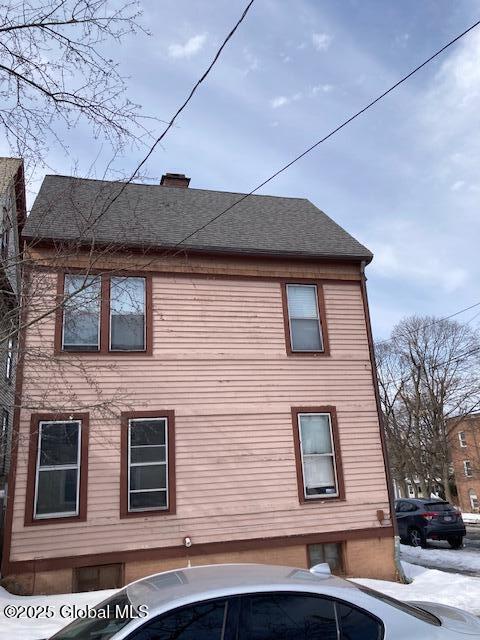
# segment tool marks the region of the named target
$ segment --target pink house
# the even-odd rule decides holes
[[[166,173],[159,185],[127,184],[47,175],[22,233],[32,262],[26,285],[16,409],[2,571],[11,588],[24,593],[64,592],[117,586],[154,572],[180,566],[233,561],[277,563],[303,567],[326,560],[340,574],[392,578],[395,573],[391,509],[377,396],[364,270],[373,255],[308,200],[254,195],[235,205],[243,194],[189,188],[188,177]],[[211,224],[207,221],[226,209],[230,210]]]

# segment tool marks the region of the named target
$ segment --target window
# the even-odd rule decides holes
[[[125,467],[123,472],[125,497],[121,506],[122,516],[135,515],[143,515],[147,512],[172,513],[175,507],[174,486],[174,429],[173,425],[174,417],[173,411],[161,412],[122,413],[122,464],[125,458]]]
[[[65,275],[65,286],[64,290],[66,298],[63,315],[63,350],[71,350],[99,351],[100,343],[100,314],[101,282],[99,277],[78,275]]]
[[[341,630],[341,640],[380,640],[383,636],[383,627],[381,623],[366,612],[351,606],[344,603],[336,602],[335,606],[338,619],[339,626]]]
[[[215,600],[210,602],[199,603],[180,608],[160,616],[151,622],[147,622],[140,630],[132,634],[131,640],[224,640],[228,610],[227,602],[223,600]]]
[[[111,589],[118,589],[122,587],[123,583],[123,564],[110,564],[108,565],[92,566],[75,568],[73,576],[74,580],[73,592],[84,592]]]
[[[286,337],[288,353],[292,354],[327,353],[326,336],[323,335],[321,314],[323,310],[323,292],[320,284],[285,284],[283,289]]]
[[[334,601],[316,596],[291,594],[287,593],[268,593],[243,597],[242,601],[238,640],[338,640]]]
[[[479,508],[479,502],[476,491],[472,489],[468,490],[470,504],[472,512],[478,512]]]
[[[14,340],[12,337],[9,337],[7,345],[7,350],[5,370],[5,376],[7,381],[10,381],[12,377],[13,367]]]
[[[323,544],[313,544],[307,545],[309,567],[312,567],[318,564],[327,563],[329,566],[332,573],[339,574],[343,573],[342,545],[338,543],[325,543]]]
[[[469,461],[465,461],[463,462],[464,470],[464,475],[467,477],[472,477],[473,475],[471,462]]]
[[[299,481],[299,496],[301,502],[317,499],[344,497],[341,464],[338,446],[338,440],[335,407],[330,407],[309,409],[297,408],[292,409],[294,432],[294,440],[297,464],[297,477]]]
[[[2,229],[0,243],[0,254],[1,258],[5,260],[8,259],[10,230],[11,224],[7,208],[3,207]]]
[[[465,432],[463,431],[462,431],[458,433],[459,443],[460,443],[460,447],[465,448],[467,447],[466,436]]]
[[[110,350],[124,350],[143,351],[145,347],[145,278],[127,277],[110,277]]]
[[[31,422],[31,443],[29,455],[25,524],[38,524],[54,518],[71,518],[83,521],[86,517],[87,461],[88,431],[88,414],[51,416],[33,414]]]
[[[142,352],[150,356],[152,343],[151,277],[147,276],[123,276],[72,274],[67,274],[59,280],[59,298],[64,300],[63,311],[59,308],[57,315],[55,345],[56,353],[67,351],[99,352],[103,354],[112,352],[121,353]]]
[[[7,410],[3,408],[2,413],[1,438],[0,445],[0,472],[1,474],[5,473],[7,453],[8,439],[9,414]]]

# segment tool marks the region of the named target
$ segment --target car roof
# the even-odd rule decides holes
[[[345,594],[349,590],[358,594],[359,586],[334,576],[315,574],[308,570],[291,567],[256,564],[221,564],[182,568],[150,576],[132,583],[126,587],[127,595],[134,606],[147,605],[149,612],[157,612],[196,601],[229,596],[237,594],[273,591],[293,591],[323,593],[340,590]]]
[[[400,498],[395,501],[397,502],[404,501],[417,503],[422,504],[439,504],[437,503],[445,504],[449,504],[448,502],[440,498],[432,498],[428,499],[424,498]]]

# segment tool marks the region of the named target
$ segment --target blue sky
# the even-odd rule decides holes
[[[263,193],[307,197],[375,252],[375,260],[368,268],[370,302],[375,338],[385,338],[400,317],[414,313],[445,315],[479,301],[480,262],[478,258],[480,182],[480,27],[402,87],[266,187]],[[258,0],[207,80],[146,167],[148,179],[155,183],[166,170],[189,174],[192,187],[246,192],[327,132],[480,17],[480,5],[470,0],[341,0]],[[143,22],[153,32],[150,38],[140,33],[111,48],[110,55],[119,60],[122,73],[128,75],[129,97],[143,105],[144,113],[168,120],[207,65],[245,6],[247,1],[143,0]],[[86,126],[68,132],[68,156],[52,141],[47,163],[55,172],[102,177],[110,152],[106,143],[95,139]],[[116,158],[111,168],[124,176],[133,170],[143,151],[136,149]],[[37,172],[29,194],[34,193],[47,169]],[[460,317],[470,321],[475,310]]]

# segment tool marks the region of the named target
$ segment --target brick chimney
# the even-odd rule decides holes
[[[185,174],[173,173],[167,173],[161,176],[160,186],[174,187],[181,188],[188,188],[190,179],[185,176]]]

